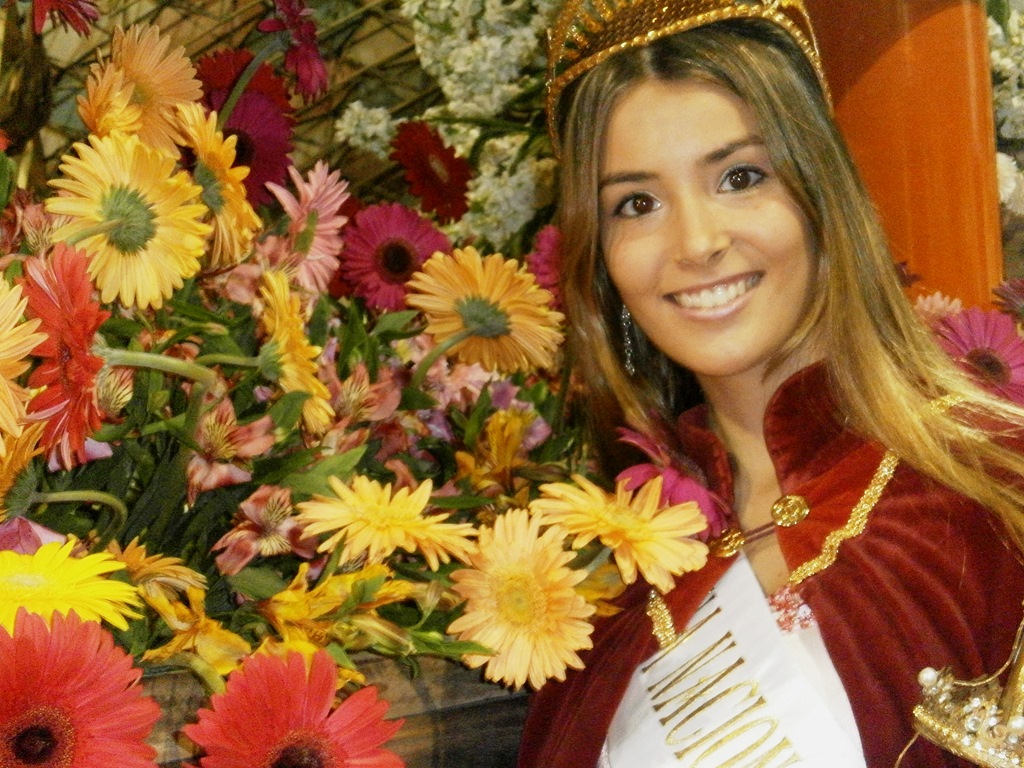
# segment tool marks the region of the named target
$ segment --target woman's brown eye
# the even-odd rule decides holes
[[[730,188],[736,190],[745,189],[750,186],[752,181],[750,172],[745,169],[738,169],[728,173],[728,181]]]
[[[634,210],[637,214],[646,214],[652,212],[656,207],[653,199],[646,196],[637,196],[632,202]]]

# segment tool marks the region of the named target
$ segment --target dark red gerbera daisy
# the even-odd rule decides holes
[[[472,169],[468,161],[456,155],[453,149],[445,145],[439,134],[422,121],[406,121],[399,126],[392,147],[391,159],[400,164],[404,170],[404,176],[413,194],[420,198],[424,210],[436,214],[442,223],[458,220],[468,209],[466,194],[472,173]]]
[[[223,133],[237,136],[235,165],[250,167],[250,174],[243,180],[249,202],[255,207],[271,203],[274,198],[264,185],[268,182],[285,183],[290,162],[288,155],[292,151],[293,111],[285,84],[268,64],[259,67],[227,118]],[[243,49],[234,51],[224,50],[199,59],[196,64],[198,78],[203,84],[205,106],[219,112],[238,78],[253,58],[252,52]]]
[[[405,308],[406,283],[425,261],[437,251],[448,253],[452,247],[448,237],[415,211],[396,203],[369,206],[358,213],[352,223],[343,231],[344,246],[339,272],[354,288],[354,292],[365,299],[368,306],[385,311],[395,311]]]
[[[33,0],[33,9],[34,31],[40,35],[48,15],[55,26],[59,23],[66,28],[70,25],[80,36],[87,36],[90,31],[90,25],[99,18],[99,12],[93,0]]]
[[[309,17],[312,12],[301,0],[275,0],[277,16],[263,21],[258,26],[259,30],[268,33],[273,33],[286,31],[290,33],[291,42],[286,52],[284,62],[285,68],[296,77],[296,90],[307,100],[316,98],[326,91],[328,80],[327,69],[317,44],[317,32],[315,24]]]
[[[31,388],[43,388],[29,403],[28,412],[31,418],[47,421],[41,441],[47,451],[49,461],[68,469],[87,460],[85,442],[102,424],[96,393],[96,377],[105,362],[91,351],[97,330],[110,315],[93,297],[93,287],[86,271],[88,258],[85,254],[63,244],[57,244],[49,258],[32,258],[25,261],[24,293],[27,298],[27,315],[41,319],[40,330],[49,337],[32,352],[42,360],[31,373],[28,383]]]

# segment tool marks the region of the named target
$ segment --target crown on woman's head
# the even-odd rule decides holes
[[[772,22],[786,30],[800,47],[814,68],[827,95],[828,89],[811,23],[802,0],[567,0],[549,33],[546,109],[552,139],[556,140],[555,113],[562,90],[582,74],[618,52],[649,44],[657,39],[720,21],[739,19],[762,19]]]

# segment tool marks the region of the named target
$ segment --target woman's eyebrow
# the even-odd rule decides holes
[[[726,159],[736,152],[748,147],[764,147],[764,141],[760,135],[750,134],[729,142],[707,153],[701,160],[701,165],[713,165]],[[622,183],[642,183],[654,178],[656,174],[644,171],[623,171],[606,175],[599,180],[598,188],[599,192],[607,186]]]

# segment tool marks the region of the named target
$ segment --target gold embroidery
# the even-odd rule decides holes
[[[661,649],[665,649],[672,644],[676,637],[676,632],[669,608],[662,597],[656,590],[651,590],[646,607],[646,613],[651,619],[653,626],[653,633],[658,642]]]
[[[894,473],[899,460],[895,453],[887,450],[871,481],[853,510],[845,525],[828,534],[818,555],[792,571],[788,581],[789,585],[796,585],[811,576],[820,572],[835,562],[840,545],[845,541],[861,534],[865,529],[868,517]]]

